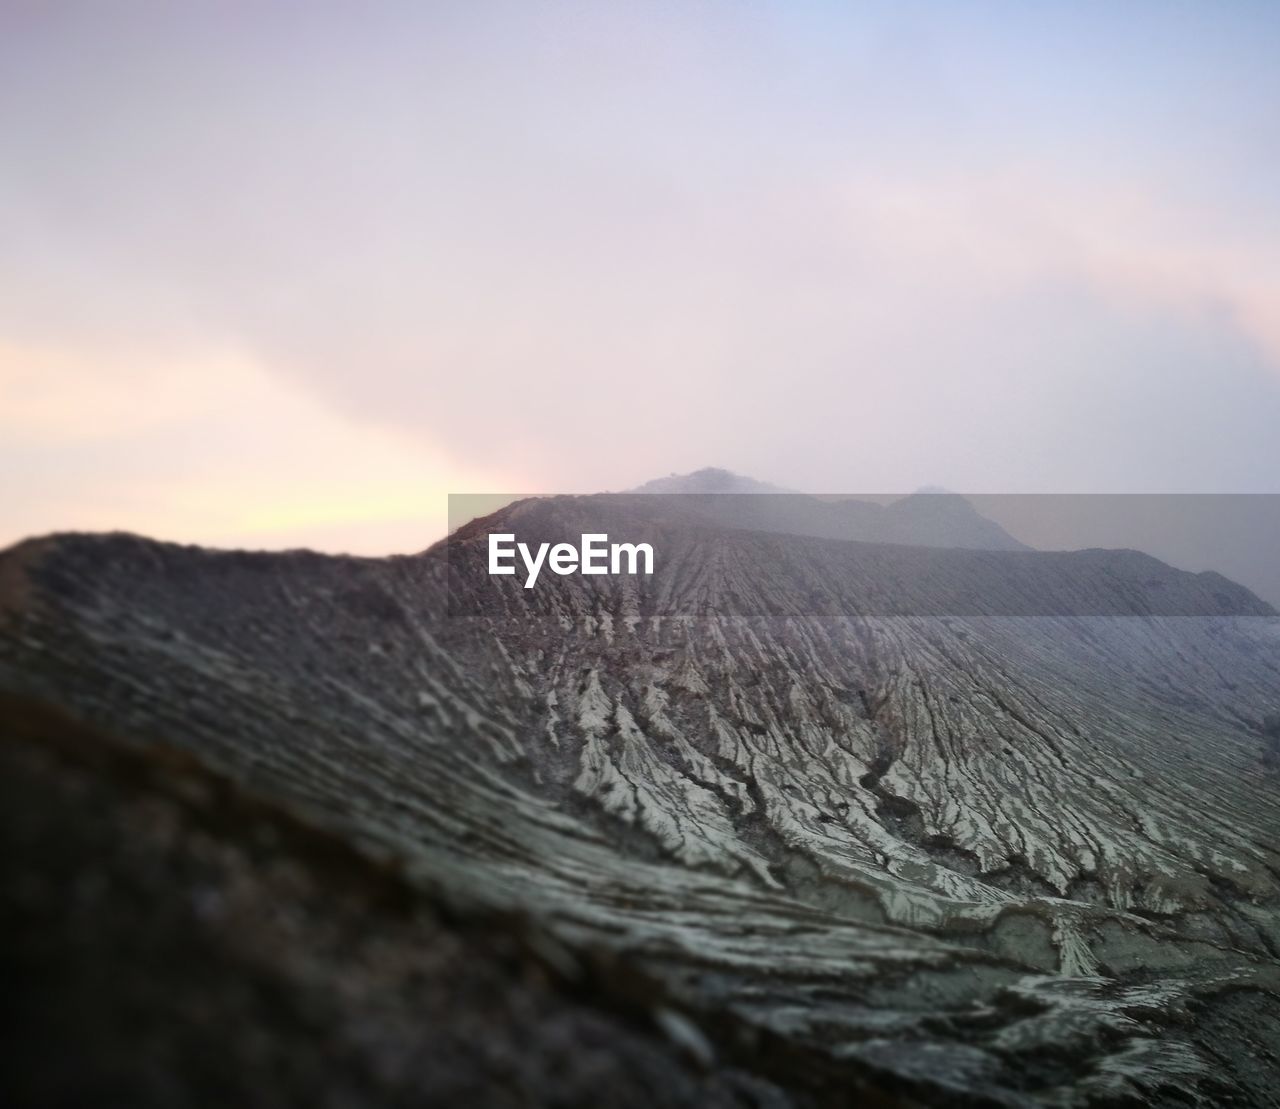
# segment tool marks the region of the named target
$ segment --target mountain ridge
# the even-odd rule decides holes
[[[420,554],[379,560],[302,553],[211,552],[118,535],[58,538],[0,557],[0,686],[134,736],[162,738],[373,846],[405,857],[407,873],[475,904],[536,919],[569,952],[589,946],[639,964],[704,1028],[726,1013],[853,1081],[928,1103],[1090,1105],[1233,1096],[1265,1106],[1262,1081],[1221,1033],[1277,1051],[1263,1031],[1280,995],[1280,855],[1271,839],[1280,811],[1264,724],[1276,701],[1280,635],[1275,614],[1245,590],[1216,598],[1218,583],[1126,552],[1017,552],[891,546],[717,526],[668,496],[542,498],[510,506]],[[634,540],[654,536],[660,558],[653,578],[549,577],[533,590],[488,575],[481,554],[487,526],[549,539],[600,526]]]
[[[686,474],[652,480],[627,492],[637,495],[679,497],[689,502],[689,508],[718,523],[758,530],[908,545],[1016,550],[1030,549],[997,524],[979,514],[961,495],[936,490],[920,491],[884,504],[851,496],[817,496],[783,488],[712,466]]]

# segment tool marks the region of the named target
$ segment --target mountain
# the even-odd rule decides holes
[[[376,866],[392,866],[416,898],[521,934],[593,1006],[630,1013],[689,1058],[747,1073],[759,1104],[1274,1105],[1280,1033],[1280,791],[1271,716],[1280,710],[1280,618],[1250,592],[1214,574],[1187,574],[1134,551],[1049,552],[904,546],[725,523],[689,496],[634,494],[525,500],[466,526],[422,555],[381,559],[207,551],[120,535],[60,536],[21,545],[0,557],[0,690],[143,754],[172,750]],[[543,576],[535,589],[486,573],[486,536],[499,530],[536,543],[597,531],[655,547],[652,576]],[[334,972],[317,956],[310,982]]]
[[[980,515],[962,496],[934,490],[923,491],[886,504],[850,497],[819,497],[787,490],[712,467],[693,472],[650,481],[630,493],[681,498],[673,508],[723,526],[778,533],[895,544],[999,550],[1029,550],[992,521]]]
[[[718,467],[706,467],[683,475],[673,473],[666,477],[653,479],[629,491],[634,493],[651,494],[794,494],[795,491],[739,475]]]

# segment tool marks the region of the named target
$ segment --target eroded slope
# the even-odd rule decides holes
[[[354,840],[404,856],[409,873],[481,905],[530,913],[567,945],[606,945],[658,977],[693,1011],[728,1015],[822,1053],[846,1078],[923,1097],[1071,1104],[1130,1098],[1242,1096],[1260,1105],[1276,1048],[1260,1019],[1275,1011],[1280,799],[1262,722],[1277,700],[1280,638],[1266,607],[1220,578],[1180,574],[1138,554],[925,551],[713,530],[627,506],[618,528],[654,540],[664,559],[653,579],[549,578],[532,591],[485,575],[480,524],[422,556],[384,561],[212,553],[119,537],[68,538],[8,555],[0,682],[71,706],[82,716],[184,745],[258,787],[301,804]],[[601,505],[563,500],[513,506],[502,525],[537,540],[597,529]],[[1256,1049],[1235,1055],[1220,1029],[1253,1025]]]

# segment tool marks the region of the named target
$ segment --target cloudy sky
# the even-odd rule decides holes
[[[418,549],[443,532],[447,492],[620,489],[668,472],[718,465],[812,492],[895,492],[933,483],[970,492],[1280,492],[1280,6],[1268,3],[794,3],[493,4],[15,3],[0,7],[0,543],[49,529],[122,527],[191,542],[361,550]]]

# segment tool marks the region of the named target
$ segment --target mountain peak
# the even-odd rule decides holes
[[[683,474],[673,473],[665,477],[651,480],[629,491],[635,493],[657,494],[788,493],[795,491],[734,473],[726,469],[718,467],[704,467],[695,471]]]

